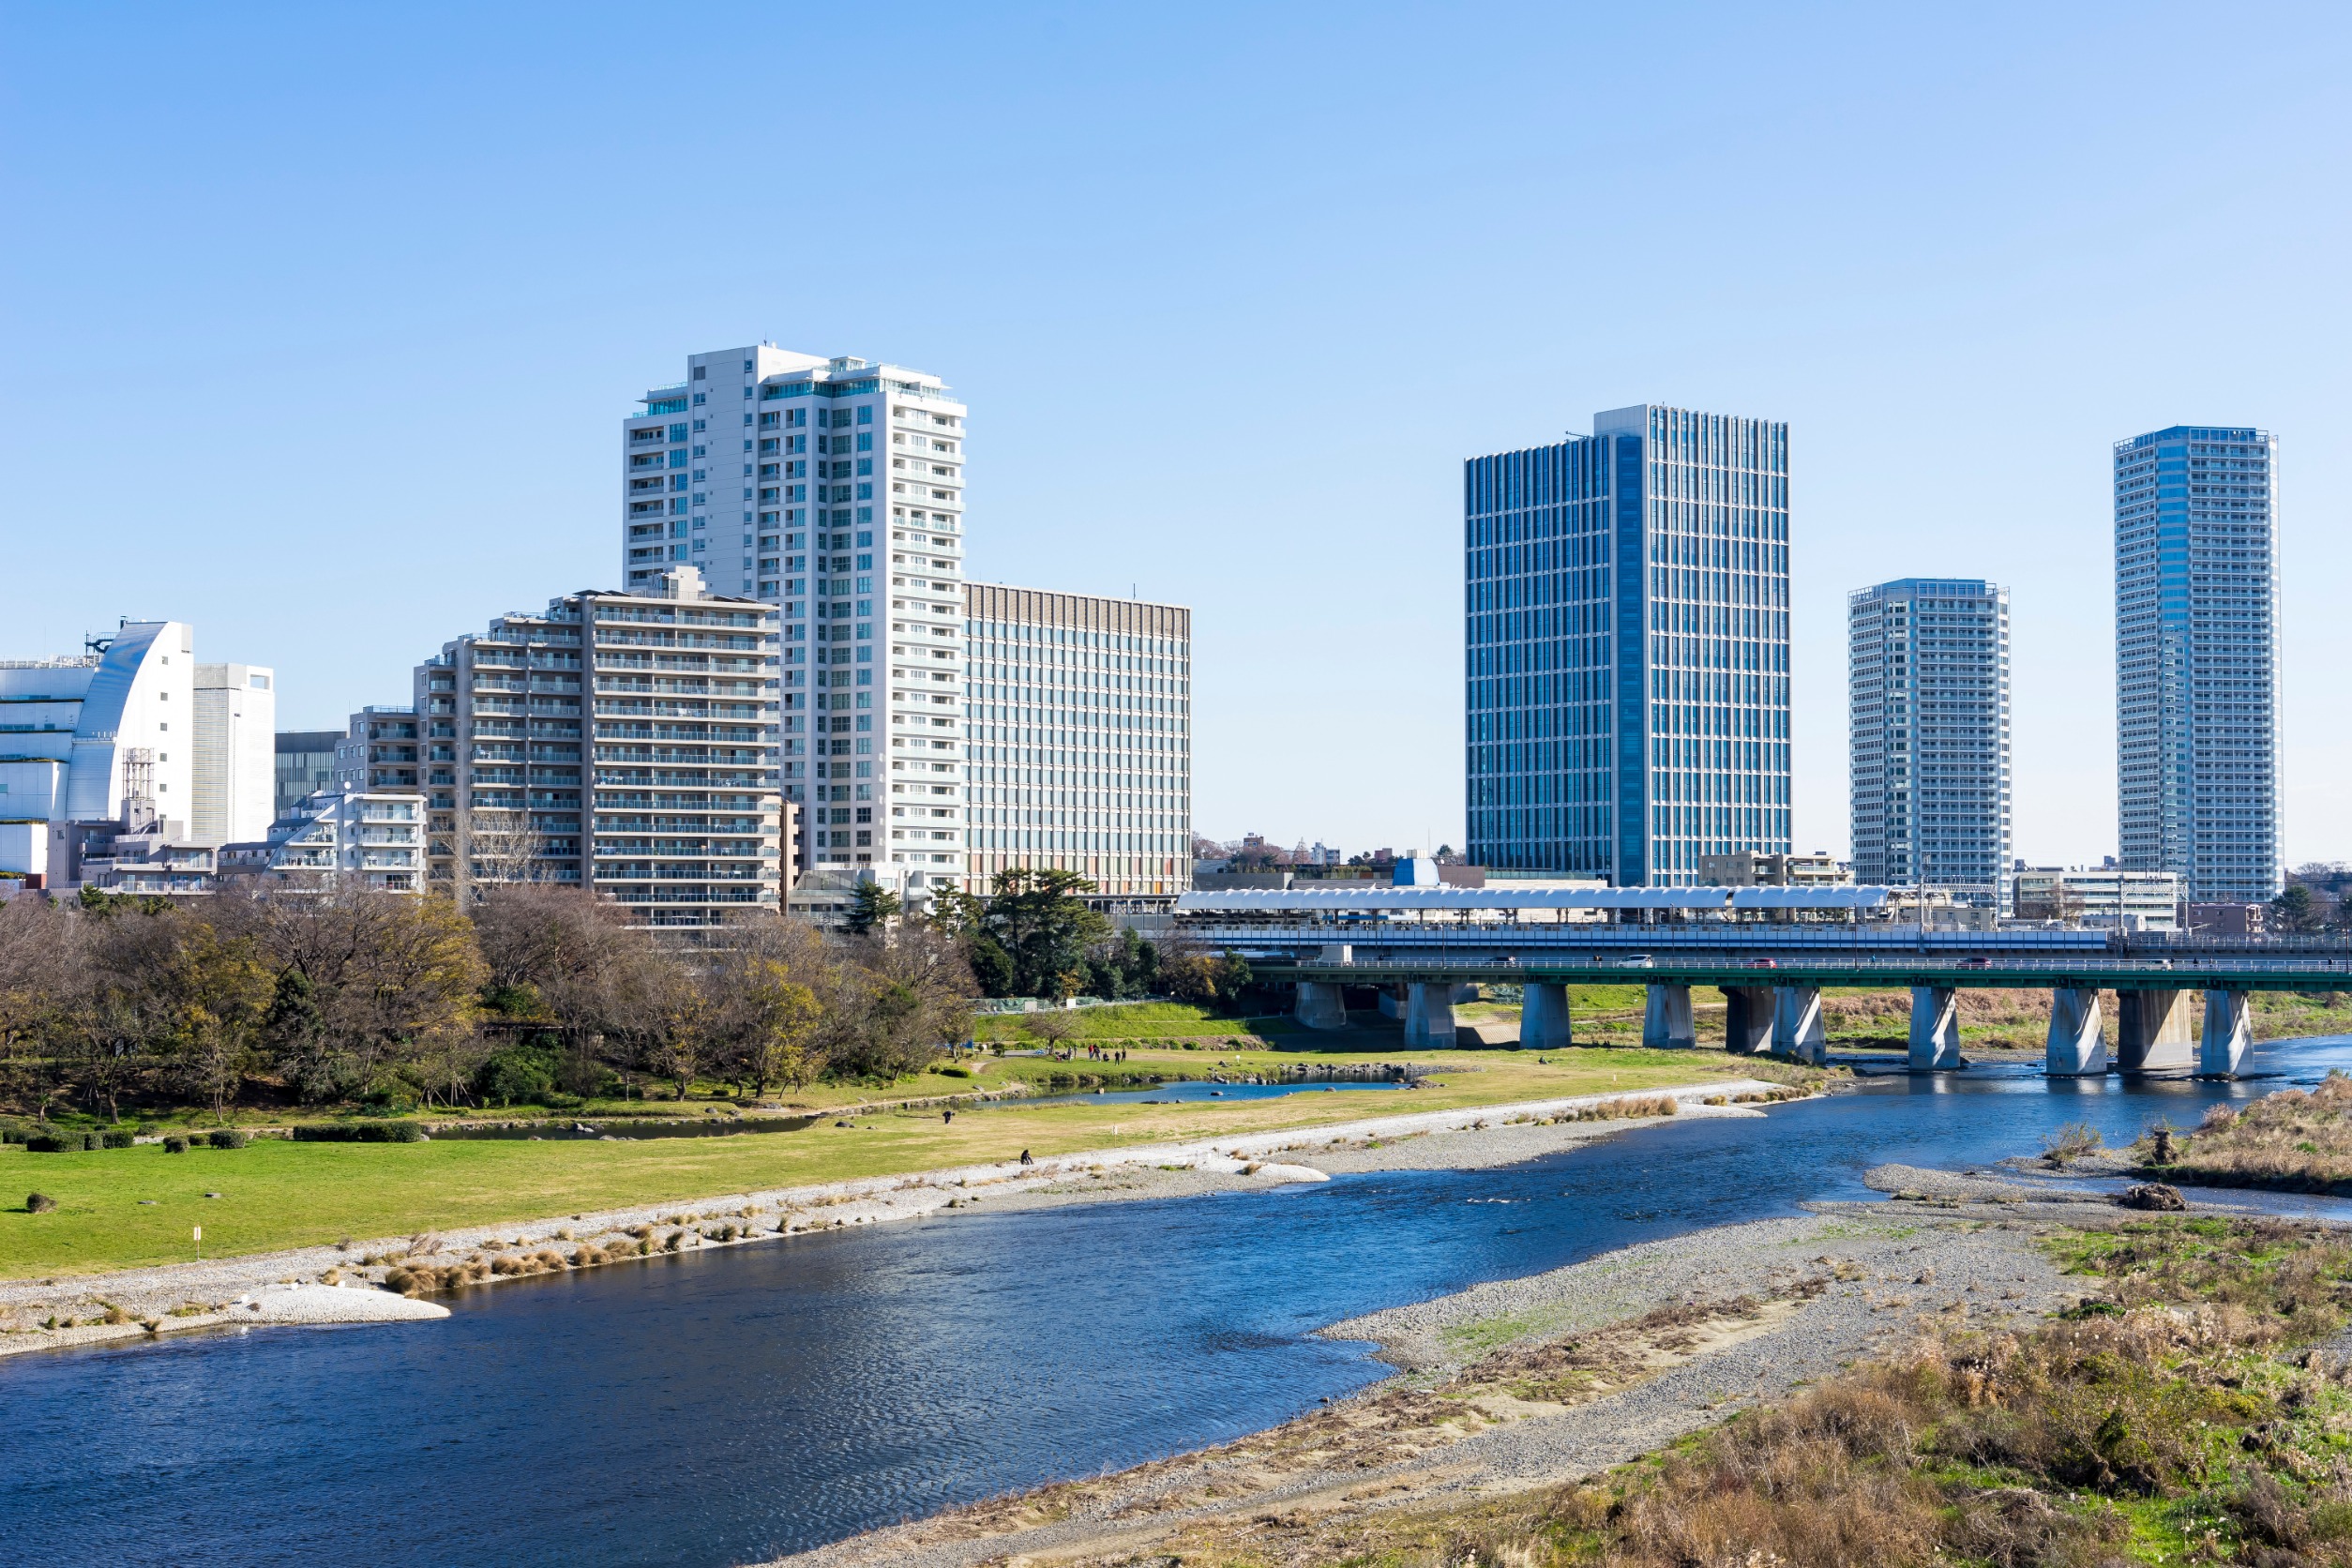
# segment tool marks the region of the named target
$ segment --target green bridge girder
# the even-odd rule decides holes
[[[1621,957],[1597,957],[1587,962],[1549,956],[1520,963],[1408,958],[1351,962],[1250,957],[1252,972],[1262,979],[1374,986],[1415,983],[1682,985],[1718,987],[2029,988],[2079,988],[2121,990],[2312,991],[2352,990],[2352,958],[2206,961],[2184,959],[2163,961],[2069,956],[2068,959],[1994,959],[1980,966],[1938,957],[1792,958],[1763,967],[1751,960],[1660,954],[1649,965],[1628,965]]]

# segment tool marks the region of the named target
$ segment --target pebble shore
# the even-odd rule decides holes
[[[1672,1096],[1682,1115],[1760,1115],[1744,1106],[1702,1104],[1707,1099],[1782,1091],[1763,1080],[1720,1079],[1692,1086],[1374,1118],[1314,1128],[1058,1155],[1023,1167],[1012,1162],[642,1206],[102,1274],[0,1282],[0,1354],[154,1339],[173,1333],[276,1322],[398,1322],[445,1317],[447,1309],[381,1289],[384,1276],[406,1265],[482,1270],[481,1285],[545,1270],[535,1259],[576,1257],[583,1243],[596,1245],[609,1264],[622,1246],[663,1252],[773,1242],[799,1234],[978,1209],[983,1213],[1093,1201],[1155,1198],[1326,1180],[1329,1171],[1506,1164],[1642,1123],[1633,1121],[1557,1121],[1618,1102]],[[299,1318],[269,1294],[303,1286]]]

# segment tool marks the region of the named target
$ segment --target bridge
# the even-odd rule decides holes
[[[1572,1045],[1569,986],[1639,983],[1646,988],[1643,1044],[1664,1049],[1694,1046],[1692,988],[1716,987],[1726,999],[1727,1048],[1819,1064],[1828,1051],[1819,994],[1825,987],[1907,988],[1911,994],[1907,1063],[1921,1072],[1961,1068],[1956,998],[1960,988],[2047,988],[2053,995],[2044,1069],[2053,1076],[2088,1077],[2108,1072],[2239,1077],[2253,1062],[2249,1000],[2254,992],[2352,989],[2352,946],[2340,940],[2254,941],[2058,929],[1937,930],[1886,920],[1892,895],[1885,888],[1367,888],[1189,893],[1177,901],[1180,929],[1203,946],[1242,953],[1260,978],[1296,986],[1298,1019],[1311,1029],[1345,1028],[1344,987],[1393,988],[1402,1000],[1407,1046],[1439,1047],[1454,1039],[1453,1005],[1468,985],[1504,983],[1523,988],[1521,1044],[1548,1050]],[[2112,1063],[2102,1015],[2103,991],[2117,993],[2118,1038]],[[2197,1030],[2193,997],[2203,993],[2203,1030]]]

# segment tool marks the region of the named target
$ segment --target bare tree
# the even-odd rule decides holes
[[[524,809],[462,808],[458,812],[456,854],[462,879],[475,884],[477,893],[490,886],[546,882],[551,870],[546,860],[548,841]]]

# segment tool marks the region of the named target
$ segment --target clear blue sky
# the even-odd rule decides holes
[[[193,621],[201,656],[276,665],[283,727],[332,726],[363,702],[405,701],[412,664],[499,611],[616,580],[615,419],[692,352],[754,340],[924,367],[972,402],[970,536],[975,578],[1185,601],[1197,611],[1197,827],[1361,847],[1461,840],[1458,472],[1462,457],[1588,430],[1592,412],[1644,400],[1787,419],[1793,428],[1799,847],[1846,847],[1843,594],[1902,574],[1988,576],[2014,587],[2017,847],[2034,860],[2091,858],[2114,849],[2108,443],[2176,421],[2254,421],[2283,435],[2287,849],[2291,861],[2352,854],[2352,743],[2345,727],[2347,503],[2346,70],[2352,15],[2338,8],[1389,7],[5,7],[1,656],[67,651],[124,614]]]

